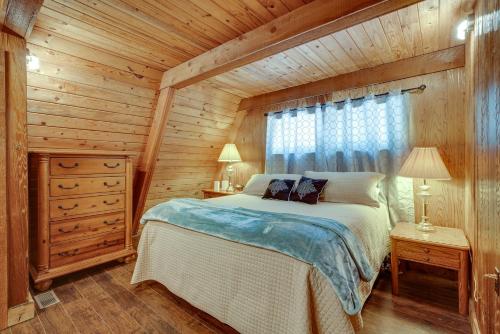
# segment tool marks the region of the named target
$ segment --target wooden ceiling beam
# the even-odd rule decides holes
[[[314,82],[296,86],[248,98],[242,100],[239,106],[239,110],[250,110],[256,108],[303,98],[312,97],[346,89],[358,88],[373,84],[378,84],[386,82],[398,80],[410,77],[428,74],[464,66],[465,62],[465,51],[464,44],[454,47],[418,56],[365,69],[328,78]]]
[[[27,40],[32,31],[36,20],[36,17],[43,3],[43,0],[0,0],[0,24],[2,31],[11,32]]]
[[[315,0],[255,29],[206,52],[165,72],[162,79],[161,88],[170,87],[181,88],[248,64],[311,41],[405,7],[421,1],[416,0]]]

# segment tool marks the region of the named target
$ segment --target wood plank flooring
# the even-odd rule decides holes
[[[128,283],[135,263],[125,264],[112,263],[77,273],[55,280],[54,289],[62,303],[37,311],[37,316],[33,319],[0,332],[0,334],[39,333],[120,333],[165,333],[169,334],[184,333],[237,333],[235,330],[193,307],[186,302],[170,293],[166,288],[156,282],[149,282],[133,287]],[[384,333],[414,333],[418,334],[431,333],[471,333],[468,319],[459,315],[457,311],[456,282],[445,279],[438,279],[412,272],[404,273],[400,281],[401,297],[392,297],[390,290],[389,274],[381,274],[372,293],[365,306],[363,313],[365,326],[361,334]]]

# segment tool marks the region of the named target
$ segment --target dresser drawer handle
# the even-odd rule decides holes
[[[61,233],[70,233],[76,231],[78,228],[79,230],[79,224],[76,225],[72,228],[74,229],[68,230],[65,231],[63,228],[59,228],[58,231]]]
[[[104,165],[105,167],[110,168],[116,168],[120,166],[120,163],[116,163],[115,165],[111,165],[105,162]]]
[[[61,210],[70,210],[74,209],[78,207],[78,204],[75,203],[73,206],[74,207],[69,208],[65,208],[61,205],[60,205],[57,207]]]
[[[116,199],[115,202],[111,202],[111,203],[106,200],[103,201],[104,204],[109,205],[114,205],[119,203],[121,201],[118,199]]]
[[[428,253],[426,254],[430,253],[430,250],[428,248],[425,248],[423,249],[424,253]]]
[[[106,182],[104,182],[104,186],[108,187],[109,188],[114,187],[120,185],[120,181],[115,182],[117,183],[111,185]]]
[[[64,185],[60,184],[57,186],[61,189],[66,190],[76,189],[75,188],[79,187],[79,184],[77,183],[75,183],[74,186],[70,187],[65,187]]]
[[[79,163],[74,163],[73,166],[66,166],[62,163],[59,163],[58,166],[62,168],[70,169],[75,168],[79,166]]]
[[[116,219],[113,221],[106,221],[108,220],[103,221],[103,225],[104,224],[109,226],[117,224],[120,220],[118,217],[117,219]]]
[[[76,249],[71,252],[67,251],[58,253],[59,256],[64,257],[69,257],[77,255],[79,251],[79,249]]]

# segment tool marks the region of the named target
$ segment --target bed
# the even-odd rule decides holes
[[[224,323],[228,324],[241,333],[298,333],[351,333],[362,327],[361,313],[350,316],[345,313],[330,283],[317,268],[309,264],[278,252],[227,240],[159,221],[148,221],[144,227],[138,247],[138,258],[131,282],[133,284],[148,280],[155,280],[166,286],[170,291]],[[238,194],[206,200],[216,204],[270,212],[295,214],[334,219],[346,225],[360,240],[372,267],[377,273],[389,249],[389,233],[390,225],[386,206],[372,207],[363,205],[321,202],[316,205],[293,202],[265,200],[253,195]],[[377,274],[373,279],[358,286],[363,303],[370,293]]]

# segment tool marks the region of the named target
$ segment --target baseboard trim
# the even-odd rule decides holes
[[[7,326],[10,327],[22,322],[32,319],[35,315],[35,305],[30,293],[28,291],[28,301],[22,304],[14,306],[8,309],[8,321]]]
[[[477,318],[475,310],[475,305],[473,300],[471,298],[469,305],[469,310],[470,310],[469,314],[469,318],[471,327],[473,334],[481,334],[479,327]]]

